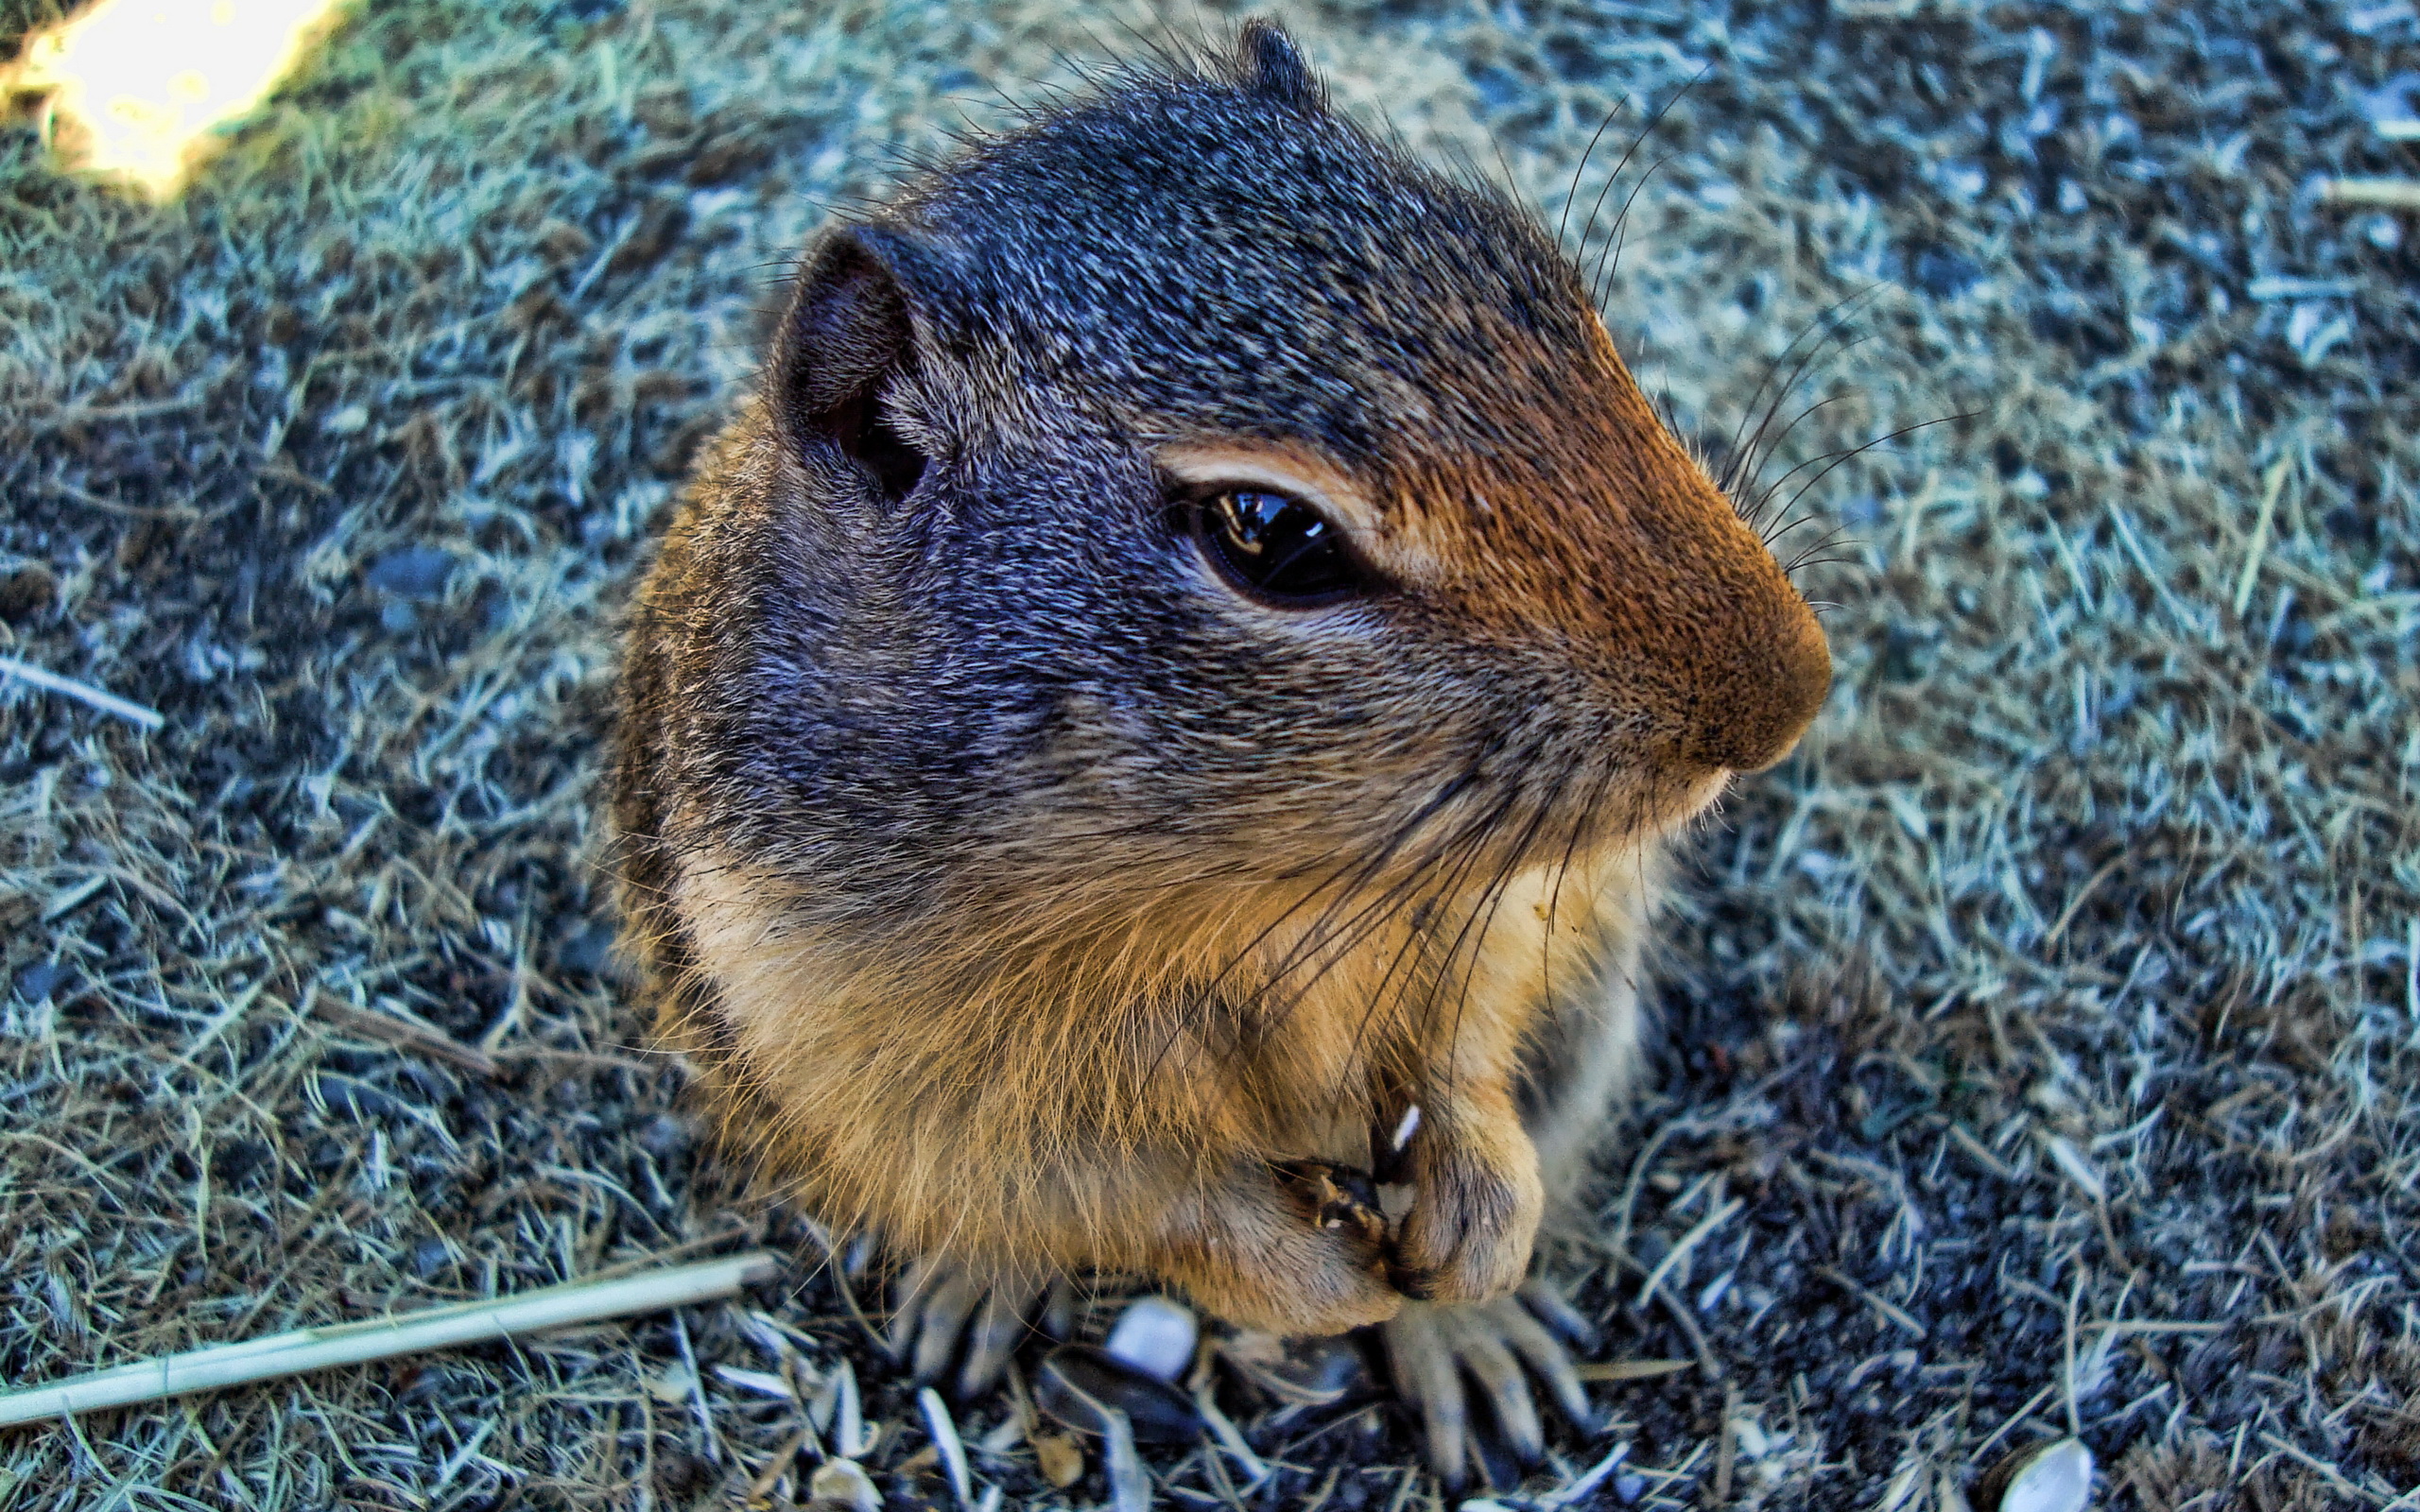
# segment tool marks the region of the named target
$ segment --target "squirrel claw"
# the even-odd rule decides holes
[[[960,1400],[977,1396],[998,1383],[1008,1362],[1031,1327],[1028,1320],[1046,1296],[1043,1286],[987,1280],[957,1265],[927,1257],[909,1266],[900,1279],[888,1343],[894,1360],[910,1366],[913,1379],[922,1385],[942,1379],[956,1357],[959,1367],[951,1390]]]
[[[1461,1486],[1472,1459],[1489,1469],[1479,1421],[1491,1422],[1496,1441],[1523,1464],[1534,1464],[1544,1453],[1545,1440],[1536,1400],[1542,1389],[1575,1430],[1593,1433],[1597,1418],[1564,1344],[1538,1315],[1541,1311],[1559,1321],[1571,1310],[1541,1281],[1532,1280],[1519,1295],[1461,1305],[1410,1305],[1379,1328],[1396,1391],[1420,1416],[1428,1465],[1450,1486]],[[1473,1388],[1487,1409],[1477,1416],[1468,1409]]]
[[[1388,1222],[1380,1208],[1375,1186],[1368,1175],[1354,1168],[1327,1161],[1307,1159],[1271,1162],[1280,1184],[1303,1208],[1314,1226],[1326,1230],[1346,1230],[1371,1246],[1383,1246],[1389,1242]]]

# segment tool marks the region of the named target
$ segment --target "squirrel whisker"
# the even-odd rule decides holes
[[[1851,306],[1868,298],[1883,286],[1878,281],[1841,298],[1818,314],[1768,366],[1742,410],[1741,418],[1728,443],[1729,464],[1719,484],[1727,493],[1742,479],[1753,484],[1754,472],[1742,474],[1739,471],[1746,457],[1754,454],[1772,418],[1814,361],[1822,357],[1828,343],[1847,325]],[[1776,373],[1809,335],[1819,335],[1818,342],[1804,354],[1757,420],[1756,429],[1742,447],[1740,435]]]
[[[1564,197],[1564,204],[1555,233],[1557,249],[1562,249],[1569,220],[1570,213],[1590,159],[1605,132],[1628,103],[1630,96],[1626,92],[1607,112],[1592,136],[1575,168],[1571,182]],[[1584,248],[1586,232],[1583,227],[1582,248]],[[1600,189],[1599,204],[1604,192]],[[1607,181],[1609,187],[1612,180],[1610,175]]]

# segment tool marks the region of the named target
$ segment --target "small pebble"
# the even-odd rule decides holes
[[[1961,252],[1939,247],[1928,247],[1918,252],[1914,261],[1914,272],[1918,283],[1928,292],[1939,298],[1951,299],[1962,294],[1984,279],[1984,270],[1979,263]]]
[[[372,588],[408,599],[428,600],[441,595],[455,570],[457,558],[448,551],[429,546],[413,546],[391,551],[380,557],[368,570],[367,580]]]
[[[32,962],[18,971],[14,978],[14,988],[18,996],[27,1004],[37,1004],[52,996],[75,979],[73,970],[56,959]]]
[[[617,933],[611,925],[596,921],[567,936],[556,951],[557,964],[566,971],[587,975],[598,975],[610,962]]]
[[[2383,4],[2353,5],[2346,9],[2343,19],[2348,28],[2365,37],[2376,37],[2420,17],[2411,0],[2386,0]]]
[[[58,577],[47,565],[36,562],[25,565],[0,576],[0,619],[14,624],[26,623],[51,608],[58,596]]]
[[[633,1140],[641,1149],[659,1160],[677,1157],[689,1147],[690,1134],[683,1122],[668,1114],[657,1114],[637,1130]]]
[[[2083,1512],[2090,1503],[2095,1462],[2087,1447],[2074,1438],[2064,1438],[2020,1449],[2000,1461],[1979,1483],[1978,1504],[1986,1512]]]
[[[2364,112],[2377,135],[2389,141],[2420,141],[2420,74],[2407,73],[2394,77],[2363,96]]]
[[[1072,1486],[1084,1475],[1085,1460],[1082,1451],[1072,1435],[1055,1431],[1043,1431],[1035,1434],[1032,1442],[1039,1467],[1044,1476],[1053,1486],[1063,1489]]]
[[[1644,1477],[1634,1472],[1625,1472],[1616,1476],[1611,1485],[1615,1495],[1622,1503],[1631,1504],[1637,1503],[1645,1493],[1646,1482]]]
[[[1490,110],[1498,111],[1508,110],[1521,102],[1528,91],[1519,77],[1499,66],[1488,65],[1471,71],[1471,82],[1483,102]]]
[[[833,1457],[818,1468],[810,1482],[809,1512],[880,1512],[884,1500],[861,1467],[849,1458]]]
[[[1104,1347],[1110,1355],[1162,1382],[1175,1382],[1192,1362],[1199,1332],[1192,1311],[1164,1297],[1152,1296],[1136,1299],[1124,1310],[1110,1332]]]

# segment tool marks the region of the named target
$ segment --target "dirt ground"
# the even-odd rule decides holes
[[[2319,178],[2413,173],[2413,150],[2375,131],[2367,94],[2420,61],[2410,3],[1397,3],[1285,11],[1351,108],[1492,176],[1578,224],[1647,113],[1669,104],[1603,202],[1589,257],[1639,181],[1604,307],[1641,377],[1718,462],[1776,361],[1853,300],[1786,416],[1824,396],[1767,472],[1930,421],[1824,474],[1803,497],[1840,677],[1815,733],[1690,841],[1662,954],[1656,1085],[1605,1152],[1600,1221],[1562,1238],[1553,1269],[1608,1327],[1601,1358],[1687,1364],[1593,1388],[1610,1421],[1497,1501],[1543,1497],[1626,1441],[1596,1505],[1957,1509],[2010,1447],[2079,1433],[2101,1464],[2101,1504],[2168,1511],[2398,1506],[2420,1479],[2420,559],[2415,218],[2325,202]],[[56,172],[26,112],[0,129],[0,653],[158,710],[157,731],[0,677],[0,1379],[13,1386],[212,1341],[549,1284],[623,1262],[772,1243],[796,1264],[744,1301],[0,1434],[0,1508],[705,1507],[804,1496],[797,1404],[767,1380],[856,1362],[892,1505],[946,1503],[911,1393],[868,1350],[800,1224],[719,1175],[613,982],[593,810],[616,599],[693,448],[750,373],[764,304],[826,208],[1161,24],[1142,6],[743,0],[372,0],[176,203],[156,210]],[[1229,1399],[1274,1472],[1251,1505],[1433,1506],[1403,1424],[1360,1399],[1288,1418]],[[1232,1505],[1230,1469],[1205,1449],[1155,1454],[1163,1506]],[[974,1464],[1015,1506],[1099,1503],[1100,1472],[1058,1494],[1013,1447]],[[0,0],[0,50],[51,5]],[[1011,1414],[997,1397],[959,1407],[970,1441]],[[408,1020],[447,1037],[435,1051],[361,1027]]]

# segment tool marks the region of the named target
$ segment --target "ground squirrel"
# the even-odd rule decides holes
[[[1665,836],[1795,742],[1827,689],[1830,663],[1816,620],[1758,537],[1640,395],[1572,265],[1526,211],[1492,188],[1442,176],[1341,117],[1284,32],[1253,22],[1226,54],[1141,69],[972,146],[809,247],[755,394],[703,458],[633,605],[612,790],[627,936],[666,1035],[694,1056],[728,1141],[756,1152],[816,1214],[922,1259],[925,1371],[971,1334],[962,1384],[995,1372],[1025,1306],[1052,1275],[1092,1266],[1157,1276],[1239,1326],[1305,1333],[1383,1325],[1399,1388],[1425,1412],[1432,1461],[1460,1474],[1466,1371],[1518,1450],[1537,1447],[1525,1360],[1565,1405],[1585,1411],[1559,1346],[1516,1301],[1536,1232],[1635,1060],[1638,954]],[[1302,1161],[1393,1165],[1411,1203],[1391,1227],[1314,1223]]]

